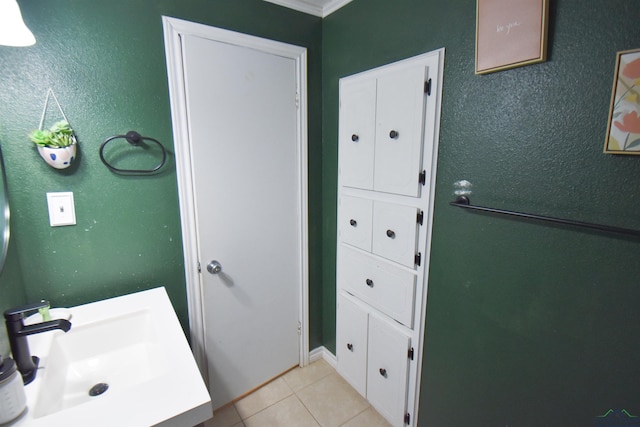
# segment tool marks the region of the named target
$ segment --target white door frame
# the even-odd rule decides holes
[[[308,287],[308,265],[307,142],[307,65],[306,48],[287,44],[166,16],[162,16],[164,38],[175,151],[186,281],[189,325],[192,349],[195,359],[206,382],[208,383],[208,369],[206,356],[202,276],[199,271],[198,248],[198,233],[195,215],[195,204],[191,149],[184,82],[181,41],[182,35],[192,35],[234,45],[245,47],[294,60],[296,68],[296,80],[298,99],[297,131],[298,157],[298,187],[300,204],[298,208],[300,249],[300,284],[299,319],[300,329],[299,354],[300,366],[306,366],[309,362]]]

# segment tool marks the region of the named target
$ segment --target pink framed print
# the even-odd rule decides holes
[[[607,133],[604,152],[612,154],[631,154],[640,155],[640,49],[618,52],[611,99]]]
[[[548,0],[477,0],[476,20],[476,74],[484,74],[534,63],[546,61],[546,47],[548,12]]]

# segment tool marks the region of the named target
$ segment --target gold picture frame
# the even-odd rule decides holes
[[[604,153],[611,154],[617,154],[640,155],[640,49],[622,51],[617,53],[616,65],[613,84]]]
[[[548,0],[477,0],[476,7],[476,74],[485,74],[517,67],[546,61],[547,54]]]

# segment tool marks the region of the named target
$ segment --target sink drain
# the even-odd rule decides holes
[[[98,396],[106,392],[109,387],[110,386],[106,383],[99,383],[95,385],[89,390],[89,395],[93,397]]]

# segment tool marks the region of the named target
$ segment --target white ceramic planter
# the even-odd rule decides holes
[[[75,160],[76,156],[77,144],[70,145],[70,146],[59,148],[37,146],[39,153],[46,163],[57,169],[64,169],[72,165]]]

